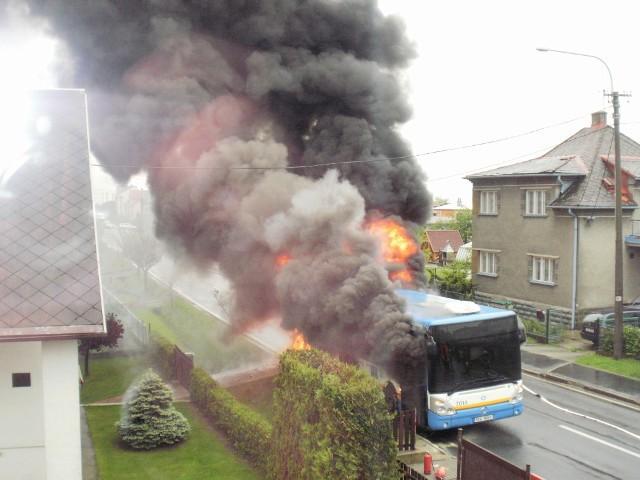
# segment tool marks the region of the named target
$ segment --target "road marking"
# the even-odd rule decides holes
[[[561,411],[587,419],[606,426],[617,430],[633,437],[640,440],[640,435],[637,434],[618,426],[597,418],[588,415],[573,411],[564,407],[562,407],[552,402],[524,385],[523,386],[524,390],[537,397],[542,401],[547,404]]]
[[[635,457],[640,458],[640,454],[603,440],[583,432],[561,424],[560,423],[559,427],[563,429],[584,437],[612,448]]]

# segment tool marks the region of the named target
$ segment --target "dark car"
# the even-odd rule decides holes
[[[592,341],[595,346],[599,345],[600,337],[600,332],[604,329],[609,328],[613,328],[615,320],[615,314],[610,311],[606,312],[599,312],[586,315],[582,322],[581,337],[588,340]],[[640,327],[640,309],[632,309],[626,306],[623,312],[623,320],[624,326]]]

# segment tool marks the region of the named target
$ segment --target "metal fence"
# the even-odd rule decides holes
[[[124,332],[121,349],[126,350],[132,350],[146,347],[149,343],[149,331],[147,325],[143,322],[125,305],[112,293],[108,289],[103,288],[104,296],[105,311],[115,313],[124,326]]]
[[[531,476],[531,468],[528,464],[523,468],[517,466],[472,442],[463,438],[462,429],[458,429],[458,436],[457,480],[530,480]]]
[[[400,474],[400,480],[428,480],[428,478],[408,465],[398,459],[399,472]]]

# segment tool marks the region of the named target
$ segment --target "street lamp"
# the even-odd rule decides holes
[[[579,56],[596,59],[606,67],[610,79],[611,91],[607,95],[612,97],[614,124],[615,164],[615,236],[614,293],[615,297],[614,308],[615,321],[614,332],[614,358],[619,359],[623,356],[623,276],[622,251],[622,219],[621,196],[621,165],[620,142],[620,134],[619,123],[620,119],[619,104],[619,93],[614,89],[613,80],[610,68],[602,58],[593,55],[575,52],[542,48],[536,48],[541,52],[549,52]]]

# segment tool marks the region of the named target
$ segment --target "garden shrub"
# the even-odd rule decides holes
[[[150,449],[162,446],[172,445],[181,442],[189,434],[190,427],[186,418],[173,407],[173,395],[171,389],[163,383],[160,377],[149,368],[127,393],[121,421],[117,424],[120,437],[129,446],[136,449]]]
[[[396,478],[396,447],[393,440],[391,419],[381,387],[374,379],[357,367],[343,363],[327,354],[316,350],[286,351],[281,357],[279,375],[276,380],[276,389],[274,394],[275,416],[273,431],[273,443],[275,447],[271,463],[271,478],[282,480],[322,480],[327,479],[364,480]]]
[[[151,349],[151,357],[154,364],[158,367],[165,378],[173,378],[175,371],[175,345],[170,341],[164,337],[158,334],[151,334],[150,343]]]
[[[260,468],[266,468],[269,462],[271,448],[271,425],[259,414],[237,400],[229,392],[214,381],[207,372],[197,366],[192,372],[190,392],[192,402],[211,420],[213,424],[225,433],[235,449],[244,455],[251,463]]]
[[[640,328],[629,326],[625,326],[623,330],[624,353],[626,356],[630,356],[640,358]],[[601,329],[600,343],[599,347],[601,352],[607,354],[613,354],[613,341],[614,329],[612,328]]]

